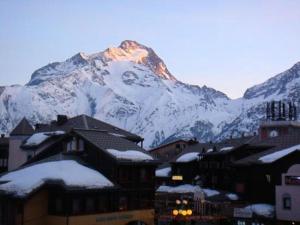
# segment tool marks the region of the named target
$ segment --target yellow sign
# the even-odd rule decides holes
[[[181,175],[174,175],[173,177],[172,175],[172,180],[176,180],[180,181],[184,179],[183,178]]]

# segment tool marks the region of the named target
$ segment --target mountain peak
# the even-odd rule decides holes
[[[120,48],[126,51],[130,50],[143,49],[147,49],[147,47],[146,47],[143,45],[142,45],[135,41],[131,40],[124,40],[124,42],[123,40],[119,46],[119,48]]]

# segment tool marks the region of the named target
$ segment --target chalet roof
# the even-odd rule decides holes
[[[261,159],[264,157],[271,154],[278,153],[283,150],[285,150],[295,146],[299,145],[300,145],[300,133],[298,132],[294,132],[294,133],[265,139],[252,144],[254,148],[255,147],[263,147],[261,146],[270,147],[266,150],[249,156],[239,160],[234,163],[237,165],[245,165],[258,164],[273,163],[274,161],[267,162]],[[293,152],[294,151],[287,151],[286,154],[279,154],[282,156],[278,158],[275,161]],[[299,150],[300,150],[300,146],[299,146]]]
[[[188,146],[183,152],[171,160],[171,162],[177,162],[178,159],[184,157],[182,156],[190,154],[190,160],[194,159],[196,158],[191,155],[191,153],[199,153],[199,154],[208,156],[211,155],[222,155],[227,154],[233,151],[239,147],[247,144],[254,143],[258,140],[258,136],[246,136],[244,137],[227,139],[221,142],[214,143],[210,142],[206,143],[199,143],[192,145]],[[181,162],[189,162],[185,160]]]
[[[19,122],[19,123],[12,131],[10,134],[11,136],[18,135],[27,135],[25,136],[33,134],[34,130],[33,128],[25,117]]]
[[[65,135],[65,132],[63,131],[50,131],[46,132],[41,132],[35,133],[30,136],[24,140],[21,146],[21,148],[25,149],[37,149],[41,147],[42,148],[45,143],[48,143],[50,145],[51,143],[55,143],[56,141],[61,139],[61,137]]]
[[[10,195],[19,198],[24,198],[36,191],[40,189],[45,185],[55,185],[67,190],[100,190],[110,188],[115,188],[114,184],[99,172],[84,165],[73,159],[66,160],[61,158],[58,160],[46,160],[42,161],[22,167],[4,174],[0,178],[0,194],[5,195]],[[26,179],[22,178],[26,177]]]
[[[72,129],[79,129],[92,130],[105,131],[114,135],[134,141],[138,141],[138,142],[143,140],[143,138],[137,135],[117,127],[104,122],[99,120],[83,114],[84,115],[81,115],[66,119],[66,120],[61,123],[60,124],[57,120],[48,125],[43,124],[37,128],[37,132],[48,131],[63,130],[67,132],[71,130]]]
[[[216,149],[216,151],[213,151],[209,150],[204,154],[207,155],[224,155],[234,151],[238,149],[243,146],[248,145],[255,143],[259,140],[259,136],[255,135],[256,136],[248,136],[237,138],[232,138],[224,140],[220,142],[215,145]]]
[[[178,139],[177,140],[173,140],[168,142],[164,142],[159,145],[158,146],[154,148],[149,150],[149,152],[155,151],[157,150],[165,147],[171,145],[181,142],[188,143],[189,141],[190,140]]]
[[[140,147],[135,143],[126,139],[119,137],[119,135],[113,135],[109,133],[101,131],[94,130],[74,129],[73,131],[84,139],[92,144],[100,150],[104,151],[108,154],[109,154],[114,158],[119,161],[130,161],[121,158],[117,158],[116,155],[109,151],[107,150],[114,150],[124,152],[130,151],[134,151],[142,153],[150,157],[151,157],[153,162],[158,162],[147,151]]]

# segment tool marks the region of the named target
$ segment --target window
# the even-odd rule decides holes
[[[120,181],[124,182],[128,182],[129,180],[129,171],[127,169],[123,168],[119,170],[119,177]]]
[[[3,160],[3,167],[7,167],[8,165],[8,159],[6,158],[4,159]]]
[[[271,183],[271,175],[269,174],[264,175],[266,176],[266,179],[268,183]]]
[[[80,151],[84,151],[84,141],[81,139],[79,139],[79,146],[78,150]]]
[[[75,215],[76,214],[80,212],[80,200],[78,199],[73,199],[72,204],[72,211]]]
[[[127,197],[120,197],[119,202],[119,210],[122,211],[127,210],[128,206],[127,201]]]
[[[283,195],[283,201],[282,199],[283,205],[283,209],[290,210],[291,208],[291,199],[290,195],[286,193],[286,194]]]
[[[27,156],[27,161],[31,159],[32,157],[31,153],[30,155],[29,153]]]
[[[98,211],[102,212],[106,212],[108,209],[108,205],[106,205],[110,203],[111,202],[106,199],[108,198],[104,196],[100,196],[99,198],[98,196]]]
[[[141,167],[140,174],[140,180],[143,181],[147,181],[147,173],[146,169],[142,168]]]
[[[180,148],[180,144],[176,144],[176,148]]]
[[[87,198],[86,199],[85,204],[85,208],[86,212],[94,212],[95,210],[95,203],[93,198],[89,197]]]
[[[237,225],[246,225],[246,222],[244,221],[238,220],[237,223]]]
[[[63,209],[63,203],[61,198],[56,197],[54,201],[54,212],[57,213],[62,213]]]

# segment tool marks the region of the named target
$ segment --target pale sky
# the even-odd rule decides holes
[[[93,53],[102,51],[108,47],[119,45],[121,41],[128,39],[133,40],[150,47],[163,59],[171,73],[178,79],[191,84],[206,85],[223,92],[232,98],[241,97],[246,89],[267,79],[287,69],[300,60],[300,0],[277,0],[221,1],[143,0],[130,0],[109,1],[91,0],[73,1],[50,0],[46,1],[38,0],[0,0],[0,85],[23,84],[28,82],[33,71],[51,62],[65,60],[78,52]]]

